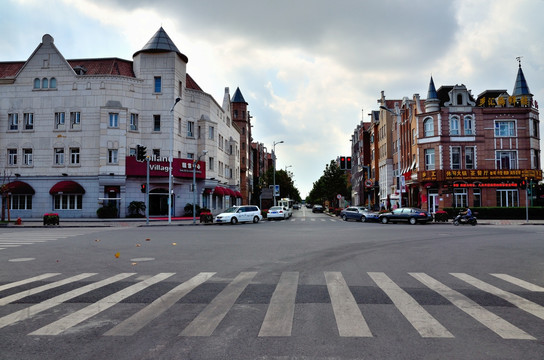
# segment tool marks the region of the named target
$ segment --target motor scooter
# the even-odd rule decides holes
[[[461,224],[469,224],[473,226],[477,225],[477,220],[475,216],[473,215],[469,218],[464,217],[464,214],[459,213],[454,219],[453,221],[453,225],[456,226],[460,225]]]

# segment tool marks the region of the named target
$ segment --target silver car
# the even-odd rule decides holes
[[[262,220],[262,216],[261,211],[258,206],[252,205],[245,205],[243,206],[236,206],[229,208],[222,213],[216,216],[215,222],[220,224],[227,223],[236,224],[239,222],[250,222],[257,223]]]

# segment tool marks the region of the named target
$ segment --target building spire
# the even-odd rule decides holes
[[[519,64],[519,66],[516,80],[512,96],[516,96],[531,95],[530,91],[523,72],[521,65],[521,57],[517,57],[516,60],[518,60]]]
[[[425,110],[426,112],[430,112],[439,111],[440,107],[440,101],[435,87],[434,82],[432,75],[431,76],[431,77],[428,90],[427,99],[425,99]]]
[[[432,74],[431,77],[428,90],[427,99],[427,100],[434,99],[438,99],[438,97],[433,79]]]

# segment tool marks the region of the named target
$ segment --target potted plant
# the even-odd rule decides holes
[[[43,225],[59,225],[59,217],[58,213],[45,213],[43,217]]]
[[[210,210],[206,208],[202,208],[200,209],[200,213],[199,220],[200,218],[200,223],[213,223],[213,216]]]

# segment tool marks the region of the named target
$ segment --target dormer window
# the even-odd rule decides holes
[[[87,71],[87,70],[84,66],[80,65],[79,65],[75,67],[74,70],[75,71],[77,75],[85,75]]]

